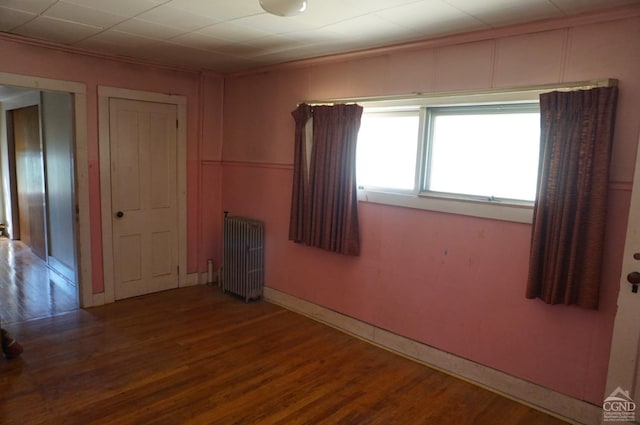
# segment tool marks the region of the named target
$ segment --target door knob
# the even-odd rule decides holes
[[[640,272],[632,272],[627,275],[627,278],[628,282],[632,284],[632,290],[633,294],[638,292],[638,287],[640,283]]]
[[[634,284],[640,284],[640,272],[632,272],[627,275],[627,279],[629,283]]]
[[[116,214],[117,217],[120,218],[124,216],[124,213],[122,211],[118,211]]]

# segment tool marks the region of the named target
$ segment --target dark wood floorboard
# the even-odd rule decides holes
[[[78,308],[76,287],[68,281],[47,267],[46,263],[34,254],[29,247],[19,241],[12,241],[4,237],[0,237],[0,317],[3,326],[22,321],[54,315],[73,310]]]
[[[194,286],[126,300],[103,306],[15,324],[12,330],[26,348],[22,358],[0,362],[0,424],[396,424],[560,424],[564,422],[528,407],[381,349],[309,319],[266,302],[243,303],[208,286]]]

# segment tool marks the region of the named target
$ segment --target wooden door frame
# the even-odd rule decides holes
[[[93,299],[91,253],[91,238],[89,198],[89,180],[87,142],[87,104],[86,85],[83,83],[52,79],[25,75],[0,72],[0,85],[6,85],[41,91],[56,91],[69,93],[73,94],[74,118],[74,158],[75,172],[76,234],[76,254],[78,293],[78,302],[80,307],[88,307],[93,305]]]
[[[7,169],[6,171],[9,182],[9,193],[8,197],[10,200],[10,217],[7,217],[10,222],[10,226],[11,232],[10,236],[12,240],[20,239],[20,228],[19,211],[18,194],[15,147],[15,138],[13,126],[13,110],[6,110],[4,118],[5,120],[6,135]]]
[[[182,287],[191,284],[187,279],[187,205],[186,164],[186,96],[172,95],[160,93],[125,89],[114,87],[98,86],[99,141],[102,231],[104,294],[99,294],[95,300],[96,304],[115,302],[115,286],[114,275],[112,214],[111,195],[110,132],[109,107],[109,99],[116,98],[129,100],[171,104],[176,105],[178,122],[177,135],[177,202],[178,262],[179,266],[178,281],[178,286]]]

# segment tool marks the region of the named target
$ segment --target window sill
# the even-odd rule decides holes
[[[533,206],[525,204],[517,204],[498,201],[489,201],[454,198],[446,196],[430,195],[422,195],[391,193],[358,189],[358,200],[362,202],[368,202],[410,208],[477,217],[531,224],[533,216]]]

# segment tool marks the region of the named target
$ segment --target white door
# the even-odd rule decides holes
[[[626,238],[618,303],[618,309],[615,321],[607,380],[607,385],[605,397],[611,395],[619,388],[624,392],[629,392],[628,396],[640,407],[640,285],[637,293],[633,293],[633,286],[629,280],[633,280],[635,276],[628,276],[633,273],[640,273],[640,148],[637,154]],[[636,421],[640,420],[640,409],[636,409]],[[625,393],[616,395],[626,399]],[[606,414],[607,406],[603,406]],[[629,407],[636,407],[629,403]]]
[[[177,109],[175,105],[111,98],[109,104],[111,171],[111,194],[115,299],[121,299],[173,288],[178,286],[177,152]]]

